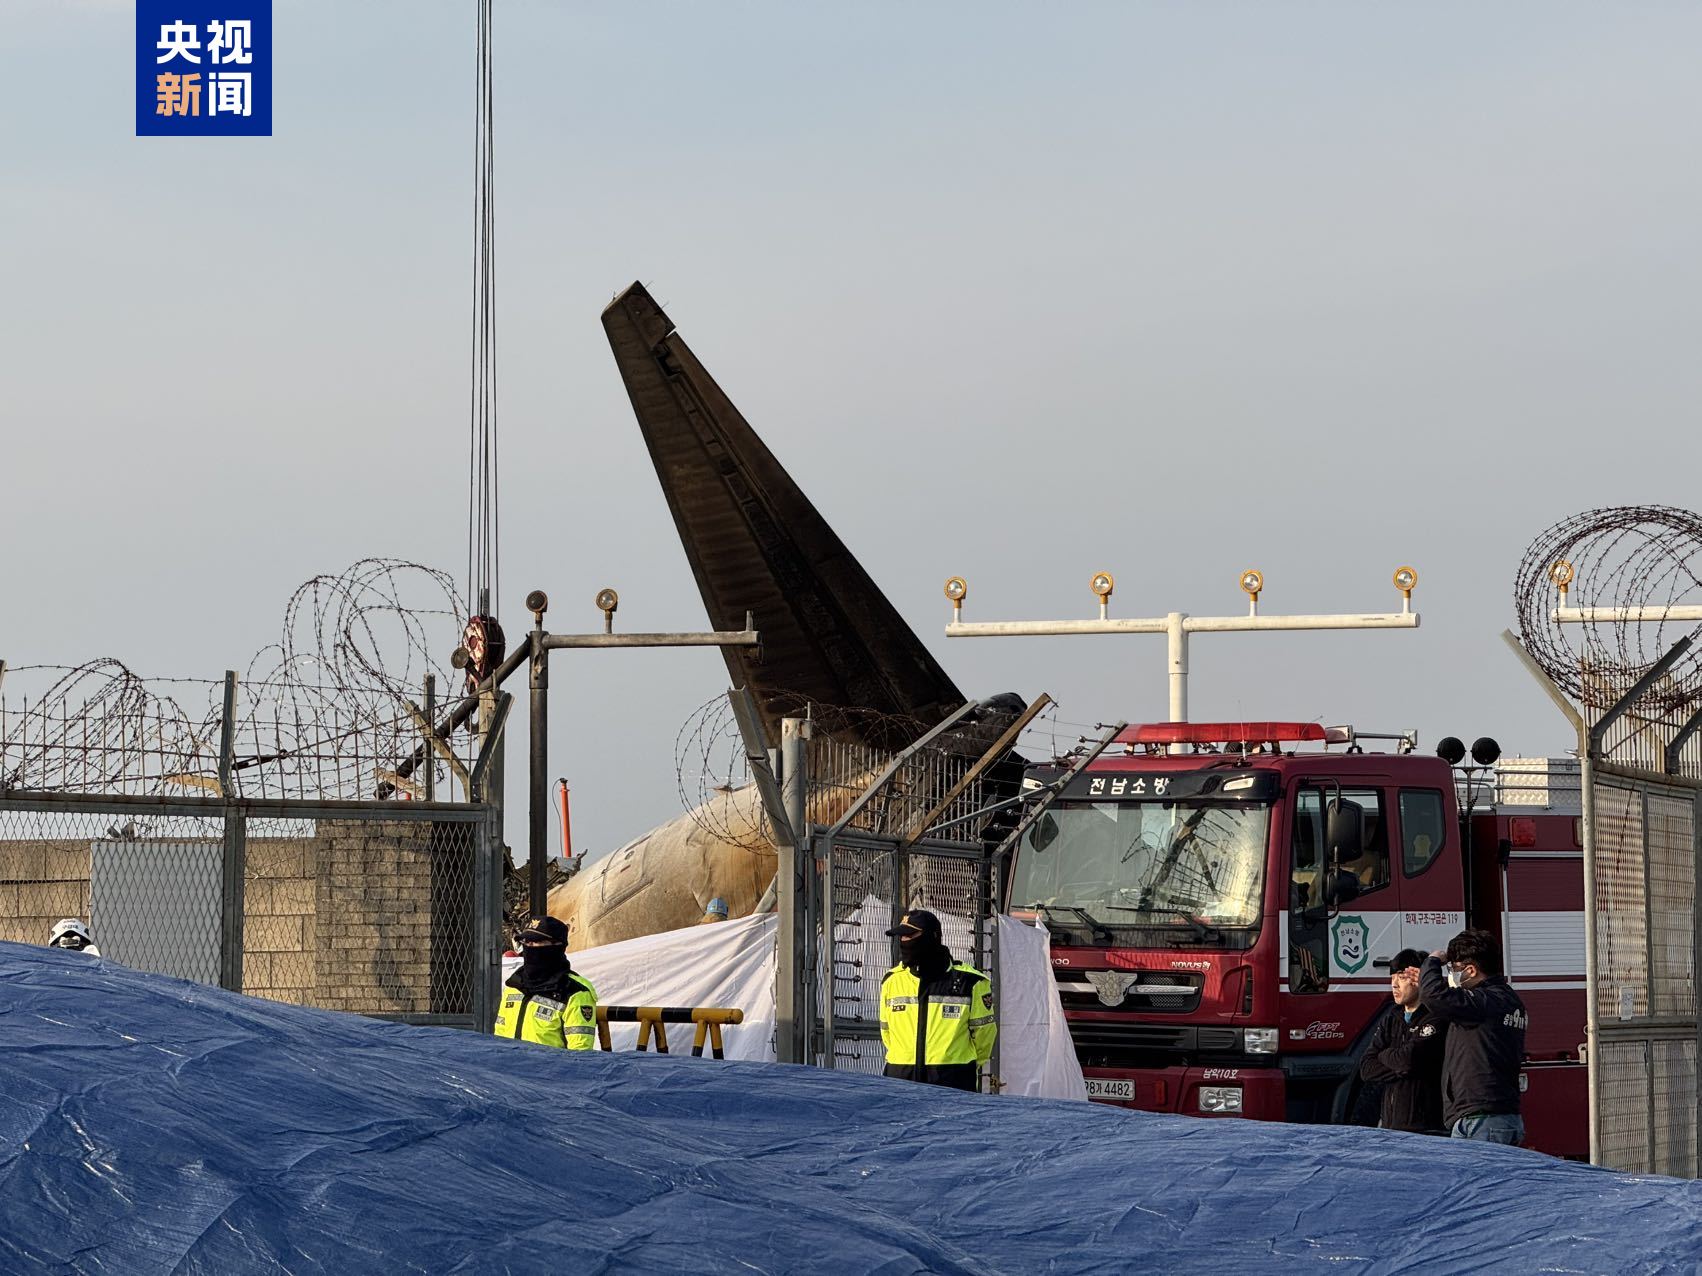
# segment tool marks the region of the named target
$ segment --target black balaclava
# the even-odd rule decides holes
[[[69,932],[56,941],[56,946],[69,950],[80,951],[86,947],[88,941],[76,932]]]
[[[523,945],[521,949],[522,965],[521,974],[525,984],[534,987],[553,980],[559,975],[569,969],[565,945],[553,945],[539,946]]]
[[[951,967],[951,956],[939,933],[930,930],[918,935],[900,934],[899,943],[902,963],[920,977],[936,977]]]

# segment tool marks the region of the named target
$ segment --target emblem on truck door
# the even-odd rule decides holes
[[[1129,991],[1139,980],[1140,976],[1139,972],[1108,971],[1084,971],[1088,980],[1093,986],[1100,1001],[1107,1006],[1116,1006],[1121,1004]]]
[[[1365,966],[1369,956],[1369,939],[1368,928],[1362,917],[1341,915],[1335,919],[1332,928],[1335,962],[1346,974],[1353,974]]]

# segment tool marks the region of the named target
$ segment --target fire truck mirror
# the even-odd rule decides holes
[[[1031,845],[1035,851],[1043,851],[1055,841],[1059,832],[1058,821],[1048,812],[1042,815],[1030,836]]]
[[[1356,899],[1361,892],[1360,881],[1354,873],[1339,868],[1327,876],[1324,887],[1324,894],[1327,904],[1333,908],[1337,908]]]
[[[1327,843],[1335,861],[1354,860],[1363,856],[1365,839],[1363,806],[1338,796],[1328,804],[1326,831]]]

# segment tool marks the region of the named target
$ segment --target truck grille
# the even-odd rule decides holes
[[[1203,1058],[1242,1058],[1242,1039],[1240,1029],[1223,1027],[1137,1023],[1107,1019],[1070,1019],[1068,1023],[1071,1036],[1084,1066],[1180,1067]]]
[[[1062,1005],[1067,1010],[1119,1010],[1158,1013],[1190,1013],[1199,1007],[1204,977],[1194,973],[1139,971],[1089,971],[1054,968]]]

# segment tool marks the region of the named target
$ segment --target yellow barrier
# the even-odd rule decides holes
[[[690,1023],[695,1025],[692,1057],[701,1057],[707,1039],[714,1059],[723,1059],[722,1026],[742,1024],[743,1011],[735,1008],[697,1007],[647,1007],[598,1005],[597,1010],[597,1029],[600,1048],[605,1051],[612,1050],[609,1023],[639,1023],[637,1050],[646,1052],[653,1036],[657,1053],[669,1054],[664,1024]]]

